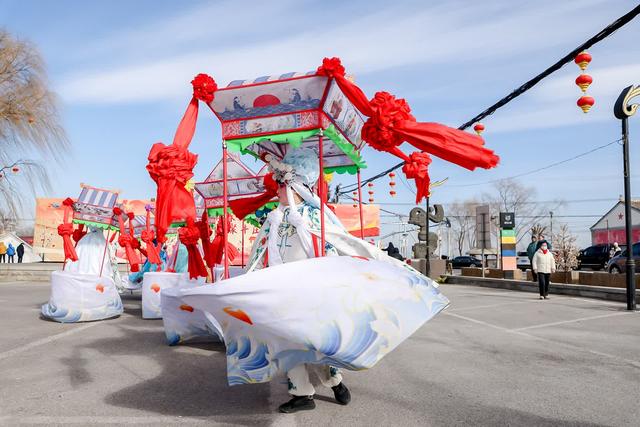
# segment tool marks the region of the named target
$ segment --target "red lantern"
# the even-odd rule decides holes
[[[579,86],[583,93],[585,93],[588,87],[592,84],[593,80],[593,79],[590,75],[584,74],[582,74],[576,78],[575,82],[577,86]]]
[[[584,71],[592,60],[592,57],[588,52],[584,51],[582,52],[576,56],[574,62],[578,65],[580,69]]]
[[[354,207],[352,208],[356,208],[359,206],[356,204],[351,205]]]
[[[393,190],[392,190],[388,193],[392,196],[390,197],[394,197],[396,196],[396,192]]]
[[[11,167],[13,168],[11,169],[14,174],[19,172],[20,170],[17,166],[13,166],[15,167]]]
[[[374,203],[374,198],[372,197],[369,198],[369,203]]]
[[[583,96],[577,100],[577,105],[582,109],[584,113],[587,113],[595,103],[595,101],[593,97],[589,96]]]
[[[368,191],[369,195],[372,196],[374,195],[374,191]]]
[[[394,172],[390,172],[389,175],[390,179],[392,179],[392,181],[395,177],[396,176]]]
[[[392,181],[388,184],[392,187],[393,187],[397,184],[393,181]]]
[[[481,135],[485,129],[485,126],[481,123],[477,123],[473,128],[475,132],[479,135]]]
[[[368,188],[369,186],[370,188],[374,186],[373,182],[369,182],[368,184]]]

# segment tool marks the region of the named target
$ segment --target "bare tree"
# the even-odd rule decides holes
[[[553,248],[557,263],[557,268],[562,271],[567,272],[577,267],[578,263],[577,258],[579,251],[576,245],[576,237],[570,232],[569,228],[566,224],[562,224],[558,233],[554,234],[553,239],[554,243]]]
[[[452,230],[459,255],[462,255],[465,249],[471,248],[475,246],[475,207],[478,203],[472,199],[461,202],[455,201],[447,210],[447,216],[451,222]]]
[[[38,189],[46,190],[49,186],[46,171],[36,161],[25,159],[25,157],[34,154],[48,160],[60,161],[68,149],[68,142],[59,118],[56,97],[49,89],[43,62],[37,49],[29,43],[16,38],[0,28],[0,168],[4,169],[0,178],[0,202],[3,218],[16,216],[24,201]],[[21,179],[11,178],[12,173],[18,173]]]
[[[499,180],[494,185],[494,192],[489,194],[484,194],[482,198],[490,204],[492,212],[496,213],[493,226],[499,227],[497,212],[514,212],[516,221],[515,231],[517,244],[532,228],[532,227],[547,217],[550,210],[548,205],[544,203],[535,202],[536,192],[534,188],[525,186],[519,182],[512,179]],[[554,202],[555,209],[562,204],[561,202]]]

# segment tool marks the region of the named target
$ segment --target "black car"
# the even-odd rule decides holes
[[[472,256],[459,256],[452,259],[451,263],[453,268],[470,267],[482,267],[482,261]]]
[[[617,274],[626,272],[627,251],[628,250],[624,249],[621,254],[615,257],[610,260],[607,266],[607,271],[611,273]],[[640,242],[632,244],[632,255],[635,262],[635,272],[640,272]]]
[[[585,249],[581,250],[578,256],[578,269],[583,269],[587,268],[595,270],[600,270],[605,268],[610,258],[610,251],[613,245],[607,244],[596,244],[598,245],[591,246]]]

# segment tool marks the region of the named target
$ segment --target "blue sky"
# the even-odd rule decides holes
[[[52,168],[53,196],[77,195],[80,182],[122,190],[125,198],[147,198],[156,190],[145,170],[147,152],[154,141],[169,143],[191,95],[190,81],[199,71],[211,74],[221,86],[231,80],[317,68],[324,56],[339,56],[367,95],[383,89],[407,99],[417,119],[458,126],[534,75],[637,4],[632,1],[418,1],[212,1],[46,1],[0,0],[0,22],[13,33],[38,45],[46,62],[51,83],[61,100],[63,120],[73,148],[65,165]],[[491,190],[488,185],[470,185],[527,172],[619,138],[619,122],[612,117],[612,104],[623,87],[640,81],[640,48],[636,41],[640,28],[638,19],[589,51],[595,57],[587,72],[595,79],[589,91],[597,105],[585,116],[574,103],[581,93],[573,82],[580,70],[572,63],[484,122],[486,143],[503,158],[496,170],[470,172],[436,159],[431,166],[432,179],[450,178],[447,185],[434,192],[433,201],[445,204]],[[519,180],[535,188],[537,201],[566,200],[555,215],[604,214],[622,192],[620,147],[613,145],[591,155]],[[202,109],[191,151],[200,155],[195,178],[204,178],[220,155],[220,125],[209,111]],[[399,182],[397,199],[389,198],[385,179],[377,187],[376,201],[407,203],[384,208],[407,213],[414,196]],[[640,119],[631,120],[633,187],[640,196],[640,148]],[[368,176],[398,162],[389,155],[367,150]],[[588,228],[598,218],[558,218],[570,224],[584,245],[589,242]]]

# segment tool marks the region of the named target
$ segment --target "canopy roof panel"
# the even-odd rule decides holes
[[[101,228],[117,228],[117,222],[114,217],[113,209],[116,205],[119,194],[119,192],[115,190],[102,189],[82,184],[82,188],[81,192],[73,206],[73,222],[79,224],[84,224]]]

